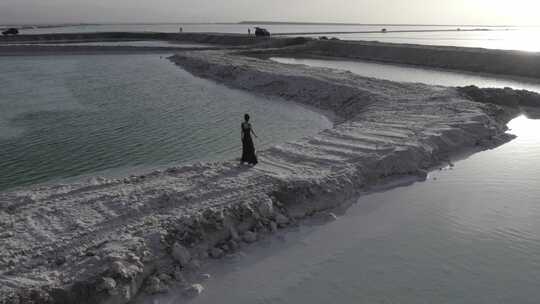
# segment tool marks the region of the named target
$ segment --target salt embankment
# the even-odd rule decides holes
[[[402,83],[366,78],[335,70],[285,65],[266,60],[236,55],[224,51],[184,52],[170,59],[195,75],[258,94],[276,96],[335,113],[335,127],[295,142],[277,145],[259,153],[261,163],[253,168],[230,162],[194,164],[121,179],[96,178],[85,183],[39,187],[0,194],[0,303],[127,303],[142,291],[149,293],[165,292],[171,286],[186,285],[187,292],[196,293],[200,290],[198,268],[208,257],[219,258],[280,228],[293,224],[301,218],[339,205],[363,189],[392,177],[408,176],[425,177],[427,169],[447,160],[458,153],[489,148],[511,139],[505,132],[507,121],[520,111],[516,108],[472,101],[461,89]],[[521,94],[502,90],[501,101],[508,94]]]
[[[93,54],[156,53],[172,53],[180,49],[184,50],[188,49],[180,45],[184,43],[205,45],[205,47],[192,48],[199,50],[219,48],[281,48],[305,43],[309,39],[301,38],[284,38],[274,39],[236,34],[200,33],[161,33],[145,32],[141,33],[129,32],[106,32],[102,33],[73,33],[43,34],[8,36],[0,36],[0,56],[43,55]],[[101,42],[126,42],[128,41],[167,41],[173,43],[170,47],[130,46],[102,46],[76,45],[76,43]],[[179,45],[175,51],[174,43]]]
[[[353,59],[405,64],[465,71],[536,78],[540,78],[540,53],[536,53],[521,51],[499,50],[473,48],[386,43],[367,41],[325,40],[299,37],[274,37],[270,38],[250,36],[242,34],[199,33],[119,32],[104,32],[102,33],[65,33],[24,35],[0,37],[0,55],[22,55],[64,53],[79,53],[120,52],[124,49],[129,52],[138,51],[127,47],[105,48],[78,46],[15,46],[8,44],[23,43],[37,43],[41,44],[56,43],[130,41],[169,41],[179,43],[196,43],[226,48],[260,49],[257,56],[284,56],[300,58],[308,58],[331,57],[343,59]],[[138,48],[139,51],[153,51],[149,49]],[[251,49],[251,55],[255,54]]]
[[[283,56],[301,58],[309,58],[332,57],[343,59],[369,60],[390,63],[404,64],[465,71],[536,78],[540,78],[540,53],[535,53],[522,51],[500,50],[443,46],[436,46],[358,41],[330,40],[311,40],[304,44],[294,47],[261,52],[260,55],[275,56]]]
[[[173,47],[131,46],[121,46],[77,45],[22,45],[8,45],[4,46],[0,45],[0,56],[45,56],[68,55],[99,55],[106,54],[110,55],[117,54],[172,54],[181,50],[200,50],[215,49],[215,47]]]
[[[34,34],[7,36],[0,36],[0,43],[20,43],[37,42],[42,43],[75,42],[93,42],[116,41],[151,41],[155,40],[164,41],[185,41],[193,43],[227,45],[250,45],[259,43],[268,39],[251,37],[245,35],[235,34],[201,33],[172,33],[150,32],[101,32],[97,33],[62,33],[40,34]],[[290,38],[286,40],[292,40],[295,38]]]

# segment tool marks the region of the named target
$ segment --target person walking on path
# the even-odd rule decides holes
[[[246,162],[251,165],[256,165],[258,162],[253,141],[251,135],[252,134],[257,138],[258,138],[249,122],[250,118],[249,114],[244,114],[244,121],[241,125],[242,154],[241,161],[242,164]]]

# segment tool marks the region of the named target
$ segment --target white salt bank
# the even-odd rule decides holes
[[[479,153],[445,168],[430,173],[427,181],[361,196],[353,206],[344,212],[336,211],[340,219],[321,225],[303,225],[243,249],[243,256],[230,260],[221,260],[209,265],[203,271],[212,272],[212,279],[205,283],[205,292],[187,303],[430,303],[536,303],[540,295],[537,285],[540,275],[540,168],[540,122],[520,117],[510,122],[511,133],[518,135],[517,139],[494,150]],[[151,302],[162,304],[177,303],[183,296],[172,293]]]

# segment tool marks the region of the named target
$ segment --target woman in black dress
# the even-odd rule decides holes
[[[257,136],[253,130],[250,123],[249,124],[250,117],[247,113],[244,116],[245,121],[241,125],[242,154],[241,163],[247,162],[248,164],[255,165],[258,163],[257,156],[256,158],[254,144],[251,136],[252,132],[257,139]]]

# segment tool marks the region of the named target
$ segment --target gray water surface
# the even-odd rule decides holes
[[[331,127],[331,122],[321,114],[290,102],[259,97],[192,76],[160,55],[97,55],[85,56],[0,57],[0,191],[15,187],[45,182],[52,182],[82,176],[127,174],[186,162],[233,159],[240,156],[240,125],[245,112],[252,114],[252,123],[260,139],[255,142],[257,148],[262,149],[273,143],[283,142],[314,134],[322,129]]]
[[[430,173],[427,181],[364,195],[350,208],[343,212],[336,211],[338,220],[321,225],[305,223],[297,228],[281,232],[256,245],[245,247],[240,255],[208,264],[202,271],[210,273],[212,278],[204,284],[206,288],[202,295],[187,302],[192,304],[221,303],[253,304],[285,303],[308,304],[345,303],[462,303],[479,304],[510,303],[531,304],[540,302],[540,183],[540,122],[521,117],[510,123],[511,133],[518,135],[517,139],[497,149],[476,154],[447,168]],[[184,298],[174,293],[147,303],[160,304],[179,303]]]
[[[220,23],[193,24],[106,24],[45,27],[20,30],[25,34],[96,32],[168,32],[177,33],[182,26],[184,32],[201,32],[247,34],[248,28],[253,31],[255,26],[261,26],[268,29],[272,34],[281,33],[290,33],[294,36],[308,36],[317,37],[322,36],[335,37],[345,40],[360,40],[428,45],[435,45],[517,50],[540,52],[540,40],[535,38],[540,34],[540,27],[536,26],[474,26],[452,25],[343,25],[321,24],[246,24]],[[372,32],[368,33],[337,34],[341,32]],[[485,29],[481,31],[464,31],[472,29]],[[387,33],[380,32],[383,28],[388,29]],[[312,35],[300,34],[301,33],[320,33]],[[406,32],[392,32],[394,31],[408,31]],[[444,30],[443,32],[434,32]]]
[[[516,89],[523,89],[540,93],[540,82],[538,79],[522,78],[514,78],[474,73],[469,73],[438,69],[422,68],[404,65],[388,64],[360,61],[309,59],[275,57],[270,59],[280,63],[291,64],[299,64],[314,67],[320,67],[333,69],[347,71],[363,76],[400,82],[412,82],[423,83],[432,85],[455,86],[462,86],[475,85],[481,87],[492,87],[499,88],[510,87]]]

